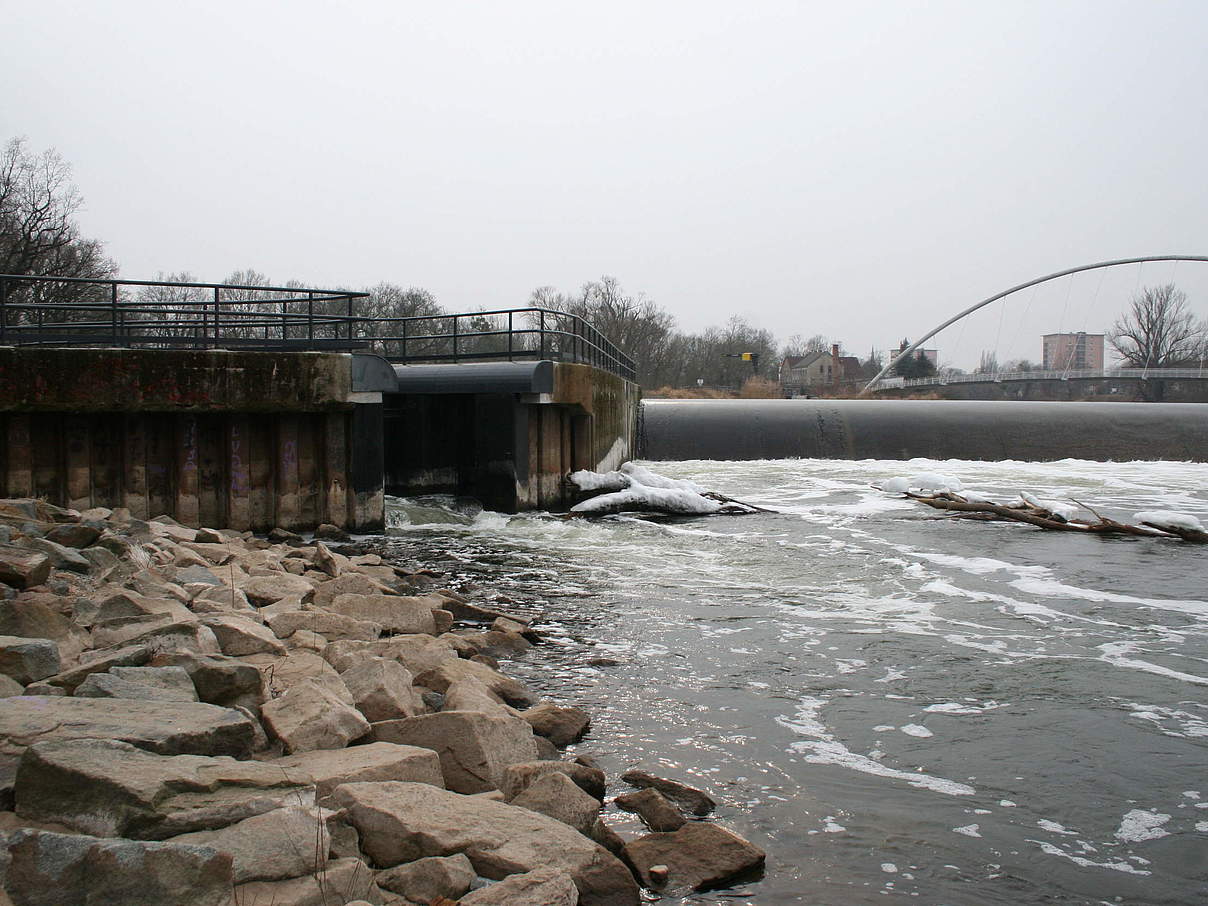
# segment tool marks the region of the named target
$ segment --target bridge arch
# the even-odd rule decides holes
[[[1129,264],[1169,261],[1187,261],[1208,262],[1208,256],[1178,255],[1160,255],[1118,259],[1083,265],[1055,272],[1017,285],[989,297],[964,310],[945,321],[893,357],[868,383],[861,391],[860,396],[868,394],[899,362],[911,355],[928,340],[943,330],[983,307],[1021,290],[1059,278],[1081,272]]]

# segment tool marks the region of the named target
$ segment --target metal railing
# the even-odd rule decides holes
[[[405,317],[372,317],[363,313],[369,293],[302,288],[202,283],[0,275],[0,345],[169,348],[232,348],[250,350],[372,351],[396,363],[450,363],[492,360],[555,360],[587,364],[635,381],[636,363],[583,318],[551,309],[529,308]]]
[[[1127,379],[1167,380],[1188,379],[1208,379],[1208,370],[1203,367],[1181,367],[1177,368],[1146,368],[1082,369],[1014,372],[989,372],[919,378],[882,378],[873,389],[910,388],[965,383],[989,383],[1044,380]]]

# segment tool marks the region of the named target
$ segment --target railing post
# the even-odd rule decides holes
[[[458,329],[459,315],[453,315],[452,334],[452,353],[454,362],[458,361]]]
[[[353,300],[352,296],[348,296],[346,305],[347,323],[346,331],[349,347],[351,347],[353,336],[352,337],[353,323]],[[336,330],[336,337],[338,340],[338,324]]]
[[[110,302],[111,312],[111,322],[112,344],[115,348],[119,345],[118,310],[118,286],[116,282],[111,282],[111,298]]]
[[[545,360],[545,314],[544,310],[540,310],[539,315],[539,360]]]
[[[307,319],[309,345],[313,348],[314,332],[314,296],[313,292],[308,292],[308,321]]]
[[[220,291],[218,287],[214,287],[214,314],[213,318],[214,328],[214,345],[217,346],[219,332],[220,316]],[[207,343],[209,338],[206,333],[207,329],[207,324],[203,305],[203,323],[202,336],[203,344]]]
[[[282,298],[281,305],[281,336],[283,347],[288,337],[288,301]]]
[[[0,345],[3,345],[7,323],[7,313],[6,309],[8,288],[7,280],[0,280]]]
[[[509,310],[508,315],[508,360],[513,361],[513,311]]]
[[[402,347],[401,352],[403,361],[406,362],[408,358],[407,348],[408,342],[407,332],[408,322],[407,320],[402,320]]]

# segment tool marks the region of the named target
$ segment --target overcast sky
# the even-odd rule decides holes
[[[316,285],[359,287],[382,280],[426,287],[450,310],[522,305],[539,284],[569,289],[607,273],[665,306],[691,331],[739,314],[779,335],[825,333],[859,354],[923,332],[960,308],[1024,280],[1080,263],[1147,254],[1208,254],[1208,2],[771,2],[455,3],[53,2],[9,6],[0,65],[0,140],[24,134],[33,148],[55,147],[72,165],[87,206],[80,219],[131,279],[184,269],[213,281],[240,267]],[[1138,286],[1176,280],[1208,316],[1208,264],[1179,264],[1090,273],[1023,294],[940,336],[941,359],[969,368],[982,348],[996,348],[1000,358],[1040,358],[1040,334],[1065,329],[1103,330]]]

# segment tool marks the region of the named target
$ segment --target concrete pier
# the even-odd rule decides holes
[[[0,347],[0,494],[7,497],[40,496],[80,509],[98,506],[128,508],[137,519],[166,514],[185,524],[251,530],[312,528],[323,521],[358,531],[381,528],[384,518],[381,455],[381,393],[363,387],[364,368],[354,368],[355,355],[305,352],[273,353],[218,350],[78,349]]]

